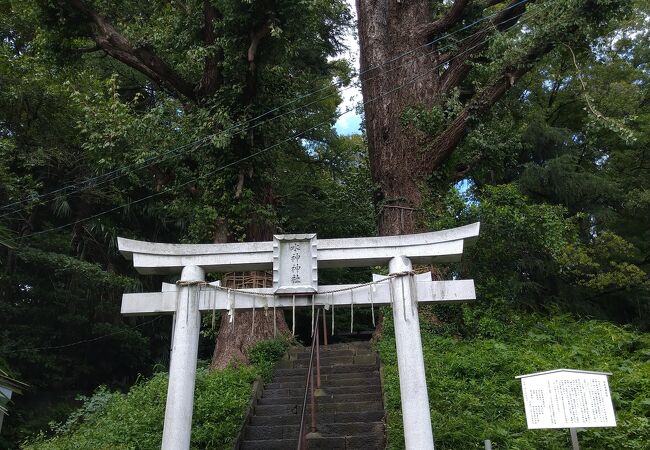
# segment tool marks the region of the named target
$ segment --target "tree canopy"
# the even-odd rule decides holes
[[[0,445],[13,446],[55,421],[65,421],[77,394],[88,394],[102,384],[118,390],[167,367],[170,318],[124,319],[118,312],[123,292],[155,291],[172,278],[139,276],[116,250],[117,235],[152,241],[194,243],[268,239],[275,232],[317,233],[321,237],[369,236],[377,233],[440,229],[481,220],[481,238],[460,264],[434,269],[477,280],[478,310],[452,308],[423,312],[444,324],[424,328],[431,342],[448,352],[452,339],[490,339],[514,325],[507,316],[538,318],[559,333],[557,324],[570,320],[584,350],[594,334],[608,329],[633,347],[633,335],[643,342],[650,326],[650,194],[649,7],[645,1],[585,0],[426,2],[426,29],[401,43],[397,32],[417,34],[407,26],[397,31],[377,67],[362,73],[361,80],[386,77],[377,92],[364,88],[366,106],[377,95],[389,103],[386,129],[367,108],[362,135],[338,136],[333,128],[341,95],[336,89],[352,81],[352,66],[340,56],[344,35],[353,24],[346,2],[318,0],[249,2],[236,0],[130,2],[17,0],[0,3],[0,367],[33,386],[12,408]],[[407,90],[409,80],[423,74],[435,78],[439,95],[432,99]],[[323,272],[328,282],[366,282],[370,269]],[[432,165],[431,152],[450,129],[460,131],[444,158]],[[206,321],[199,356],[209,360],[217,331]],[[539,339],[520,328],[503,355]],[[382,184],[386,166],[407,184]],[[148,396],[165,376],[155,375],[151,386],[133,391]],[[375,144],[386,137],[386,159],[379,162]],[[500,92],[484,104],[481,98],[497,82]],[[599,319],[616,325],[583,325],[582,319]],[[403,54],[435,39],[412,59]],[[571,350],[558,349],[558,361],[571,360]],[[100,390],[116,405],[123,398]],[[624,401],[637,404],[631,387]],[[427,54],[436,60],[416,66]],[[336,323],[348,320],[341,310]],[[453,128],[462,115],[462,130]],[[407,2],[389,2],[395,9]]]

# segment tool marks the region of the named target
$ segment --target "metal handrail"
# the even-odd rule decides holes
[[[316,353],[317,377],[317,387],[320,388],[320,368],[318,324],[320,313],[320,307],[317,311],[316,316],[312,330],[312,342],[308,369],[305,384],[299,431],[297,450],[303,450],[305,447],[305,441],[304,428],[305,414],[307,403],[307,396],[309,388],[311,387],[311,432],[316,432],[316,415],[315,404],[314,385],[313,368],[314,356]]]

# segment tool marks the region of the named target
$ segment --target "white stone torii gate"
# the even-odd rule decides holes
[[[432,281],[430,273],[415,275],[412,280],[399,277],[382,282],[387,276],[373,275],[373,285],[345,285],[317,286],[317,268],[388,265],[390,274],[412,272],[412,264],[446,263],[460,261],[465,246],[473,243],[479,235],[480,223],[465,226],[434,232],[408,235],[377,237],[316,240],[315,235],[290,235],[276,236],[273,242],[210,244],[161,244],[118,238],[119,250],[141,274],[168,274],[181,273],[181,282],[204,282],[206,273],[274,269],[274,288],[248,289],[246,293],[232,290],[236,298],[235,305],[227,291],[218,289],[219,282],[209,283],[217,289],[192,292],[190,286],[163,283],[162,293],[124,293],[121,312],[128,315],[174,314],[170,368],[162,446],[162,450],[184,450],[190,448],[193,401],[201,311],[226,310],[247,310],[269,307],[281,308],[348,305],[393,304],[393,311],[406,449],[426,450],[434,448],[417,306],[418,302],[454,302],[475,300],[474,280]],[[288,247],[297,242],[299,247]]]

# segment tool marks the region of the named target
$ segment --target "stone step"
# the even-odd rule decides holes
[[[325,367],[340,366],[372,365],[378,364],[378,357],[374,354],[370,354],[366,355],[345,356],[329,357],[321,357],[320,360],[321,368]],[[292,360],[290,359],[284,359],[278,362],[275,368],[308,368],[310,360],[306,358]],[[316,363],[314,359],[314,365]]]
[[[307,449],[371,450],[384,448],[383,400],[379,372],[379,358],[368,342],[360,343],[336,344],[320,348],[320,374],[322,395],[316,398],[317,432],[308,434]],[[296,448],[310,354],[310,348],[292,348],[288,354],[274,369],[272,382],[265,385],[261,398],[257,400],[253,413],[242,435],[241,449],[255,450],[292,449]],[[308,398],[305,417],[305,426],[309,428],[311,411]]]
[[[321,383],[324,388],[330,387],[359,386],[375,385],[380,383],[379,372],[371,372],[360,374],[347,374],[325,375],[321,375]],[[296,376],[289,379],[281,379],[284,381],[274,381],[265,385],[265,388],[270,390],[296,388],[301,389],[305,389],[305,376]]]
[[[322,424],[329,423],[367,422],[373,422],[382,421],[384,414],[384,410],[371,410],[369,411],[354,411],[327,413],[323,413],[317,412],[317,422]],[[300,423],[300,414],[291,414],[282,416],[278,415],[260,416],[252,416],[249,426],[270,425],[278,426],[281,425],[295,425]],[[309,423],[309,414],[307,414],[305,423]]]
[[[383,411],[382,401],[365,401],[363,402],[343,402],[323,403],[317,404],[317,413],[324,413],[322,414],[342,412]],[[267,415],[265,416],[272,416],[301,415],[302,404],[291,404],[269,405],[258,404],[254,408],[254,414],[257,416]],[[309,402],[306,407],[309,408]]]
[[[381,392],[365,393],[341,394],[331,394],[328,390],[324,390],[323,395],[316,398],[316,403],[319,404],[323,403],[346,402],[377,402],[382,401]],[[258,401],[258,405],[293,405],[302,404],[303,400],[303,393],[298,396],[288,397],[277,397],[271,398],[264,396]],[[308,404],[310,400],[308,396]]]
[[[330,436],[334,435],[349,436],[367,433],[383,433],[383,423],[379,421],[373,422],[360,422],[338,423],[318,424],[317,429],[318,433],[323,436]],[[261,425],[248,427],[244,439],[249,440],[296,439],[299,431],[299,424],[293,424],[289,425]],[[309,426],[308,422],[305,426]]]
[[[348,394],[363,394],[380,393],[382,392],[379,380],[375,384],[359,385],[329,386],[325,389],[326,393],[331,395]],[[271,389],[267,387],[263,392],[263,398],[299,397],[304,394],[304,384],[300,387],[294,388],[289,388]]]
[[[366,355],[375,353],[371,346],[339,347],[328,346],[328,347],[320,346],[320,355],[333,357],[340,356],[345,356]],[[308,359],[311,353],[311,348],[307,348],[303,350],[289,350],[288,355],[289,359],[299,359],[303,358]]]
[[[374,368],[374,370],[370,370],[370,369],[359,372],[352,371],[332,373],[321,371],[320,377],[322,382],[328,381],[332,383],[343,382],[343,380],[364,379],[370,379],[372,378],[379,379],[379,373],[378,368]],[[299,372],[292,375],[275,375],[272,380],[273,383],[280,382],[301,382],[303,387],[308,373],[304,371],[301,373]],[[301,370],[299,369],[290,369],[293,370]]]
[[[307,447],[310,450],[378,450],[384,448],[384,439],[383,434],[375,433],[367,433],[367,434],[351,436],[328,436],[308,438]],[[286,450],[296,448],[297,444],[297,438],[295,439],[281,439],[267,440],[243,441],[240,448],[243,450]]]
[[[324,386],[344,386],[358,384],[363,384],[356,381],[361,380],[374,381],[374,383],[378,383],[380,379],[378,370],[377,372],[369,372],[362,374],[355,373],[331,374],[321,374],[321,384]],[[273,380],[274,383],[279,382],[290,383],[295,382],[299,383],[295,387],[305,387],[306,376],[297,375],[297,376],[278,378]]]
[[[325,374],[352,373],[374,372],[378,370],[378,367],[375,363],[370,365],[340,366],[321,366],[320,370],[321,376]],[[307,374],[308,368],[278,368],[273,371],[273,375],[274,379],[278,377],[285,377],[305,375]]]

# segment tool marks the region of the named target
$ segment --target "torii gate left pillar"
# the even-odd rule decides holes
[[[197,266],[185,266],[182,271],[180,281],[189,284],[178,289],[176,295],[178,299],[175,313],[172,346],[162,443],[162,450],[189,449],[191,438],[191,428],[193,412],[193,401],[197,364],[197,355],[201,320],[199,307],[200,297],[198,293],[192,291],[191,283],[205,281],[205,273],[203,269]]]
[[[454,302],[475,299],[473,280],[432,281],[430,273],[413,277],[401,277],[389,283],[377,284],[374,304],[393,304],[405,441],[407,450],[433,450],[434,446],[417,309],[417,302],[435,301]],[[200,311],[225,310],[231,307],[225,293],[218,290],[212,298],[189,295],[189,288],[182,286],[163,285],[163,293],[137,294],[123,294],[122,313],[132,315],[175,313],[174,338],[162,449],[167,450],[187,450],[190,446],[192,410],[200,319]],[[480,225],[476,223],[454,229],[422,234],[380,237],[320,240],[313,248],[319,267],[360,267],[388,265],[391,273],[410,272],[413,263],[429,264],[460,261],[465,243],[472,243],[478,235]],[[133,259],[134,267],[144,274],[182,273],[182,281],[202,281],[206,272],[266,270],[271,268],[276,253],[272,242],[183,245],[149,243],[118,238],[119,249],[128,259]],[[339,294],[322,295],[329,292],[355,288],[349,286],[316,286],[314,305],[350,305],[349,299]],[[237,309],[247,310],[262,307],[254,295],[238,294]],[[295,307],[312,307],[310,296],[296,296]],[[279,297],[273,300],[275,308],[292,307],[292,299]],[[370,304],[372,295],[368,286],[367,297],[357,298],[353,304]],[[260,294],[273,294],[273,289],[255,289]]]

